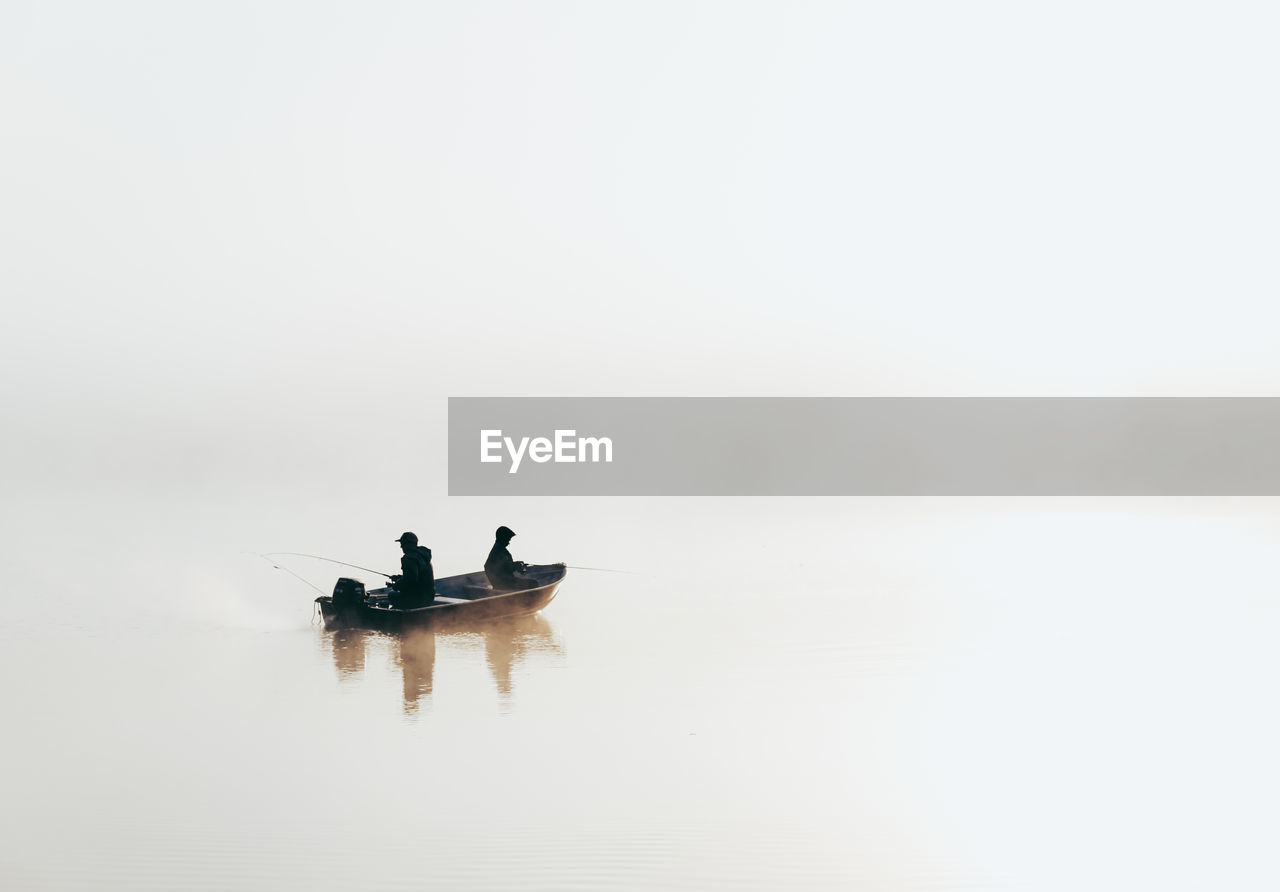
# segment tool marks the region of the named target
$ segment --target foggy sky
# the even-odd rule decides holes
[[[0,12],[0,191],[0,285],[8,312],[0,343],[8,466],[26,470],[74,465],[93,477],[95,455],[154,462],[211,444],[234,467],[298,460],[291,438],[339,452],[329,431],[394,432],[386,448],[402,459],[441,463],[447,395],[1275,395],[1277,124],[1267,110],[1280,65],[1271,47],[1277,16],[1267,4],[750,4],[134,4],[32,3]]]

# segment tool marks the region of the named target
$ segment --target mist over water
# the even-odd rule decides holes
[[[7,798],[2,874],[14,888],[631,888],[635,889],[1204,887],[1262,888],[1277,879],[1263,843],[1280,828],[1264,804],[1280,791],[1272,754],[1280,731],[1266,704],[1275,670],[1278,513],[1272,500],[592,500],[436,501],[417,518],[375,519],[361,502],[299,497],[286,511],[210,490],[195,501],[157,489],[87,495],[48,488],[28,492],[16,505],[9,583],[16,592],[0,641],[10,719],[3,743]],[[517,529],[516,557],[630,569],[636,574],[572,572],[549,608],[537,616],[448,633],[327,632],[314,623],[311,588],[245,550],[299,549],[392,570],[402,527],[419,531],[441,576],[479,567],[497,522]],[[300,559],[280,559],[324,590],[352,570]]]
[[[0,295],[0,511],[5,613],[0,628],[0,888],[26,890],[690,889],[1275,889],[1280,726],[1274,712],[1280,503],[1276,500],[447,498],[447,398],[460,396],[1275,396],[1280,131],[1273,124],[1276,12],[1268,4],[620,4],[68,3],[0,10]],[[286,558],[292,577],[254,553],[303,551],[394,572],[405,529],[432,549],[437,577],[480,569],[498,523],[516,529],[515,558],[629,570],[635,575],[572,571],[547,611],[519,622],[413,637],[327,632],[314,623],[313,598],[352,570]]]

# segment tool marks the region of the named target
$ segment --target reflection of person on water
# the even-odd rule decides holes
[[[403,553],[401,561],[402,574],[389,577],[390,585],[396,592],[394,599],[397,606],[426,606],[433,603],[435,594],[433,569],[431,563],[431,551],[423,546],[419,546],[417,536],[412,532],[405,532],[397,541],[401,545]]]
[[[402,670],[403,680],[403,702],[405,714],[416,713],[420,700],[426,696],[428,704],[432,693],[436,653],[435,633],[430,630],[412,630],[399,637],[395,657]]]
[[[402,677],[404,714],[413,715],[422,707],[431,708],[437,659],[437,641],[442,639],[448,652],[456,659],[474,660],[481,653],[494,682],[504,709],[513,706],[521,668],[529,663],[554,663],[564,655],[564,648],[550,622],[540,613],[525,616],[501,619],[478,625],[465,625],[442,633],[432,629],[412,628],[390,635],[359,628],[341,628],[320,639],[323,650],[331,656],[340,682],[354,682],[367,672],[376,678],[386,671],[381,660],[366,661],[367,648],[378,654],[388,648],[393,666],[399,667]]]
[[[513,677],[516,671],[532,654],[544,659],[563,654],[563,647],[555,637],[554,629],[542,613],[527,616],[501,620],[483,627],[485,659],[500,696],[508,705],[513,694]]]
[[[495,533],[496,540],[484,565],[486,575],[491,587],[496,591],[508,591],[529,588],[535,585],[533,581],[520,575],[527,567],[526,563],[514,561],[507,547],[511,540],[516,534],[505,526],[500,526]]]

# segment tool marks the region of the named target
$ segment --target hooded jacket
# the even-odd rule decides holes
[[[403,553],[401,560],[401,577],[396,587],[397,591],[406,596],[434,596],[434,576],[431,560],[431,550],[424,546],[418,545]]]
[[[497,590],[506,590],[523,588],[526,584],[517,575],[517,567],[505,543],[501,540],[497,540],[492,548],[484,565],[485,572],[491,587]]]

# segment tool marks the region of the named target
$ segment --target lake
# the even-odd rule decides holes
[[[1280,509],[1274,500],[1042,499],[435,499],[411,512],[389,490],[366,500],[326,487],[147,487],[101,482],[93,486],[25,488],[8,503],[9,614],[0,634],[6,707],[4,827],[0,871],[10,889],[888,889],[1271,888],[1280,876],[1268,852],[1278,830],[1280,729],[1269,701],[1280,664],[1276,648]],[[278,558],[305,583],[249,552],[298,550],[394,571],[402,529],[414,529],[434,551],[437,577],[479,568],[499,522],[516,528],[515,557],[630,572],[571,570],[556,599],[541,615],[458,631],[405,635],[323,630],[313,613],[314,585],[327,592],[340,574],[376,584],[378,576],[302,558]]]

